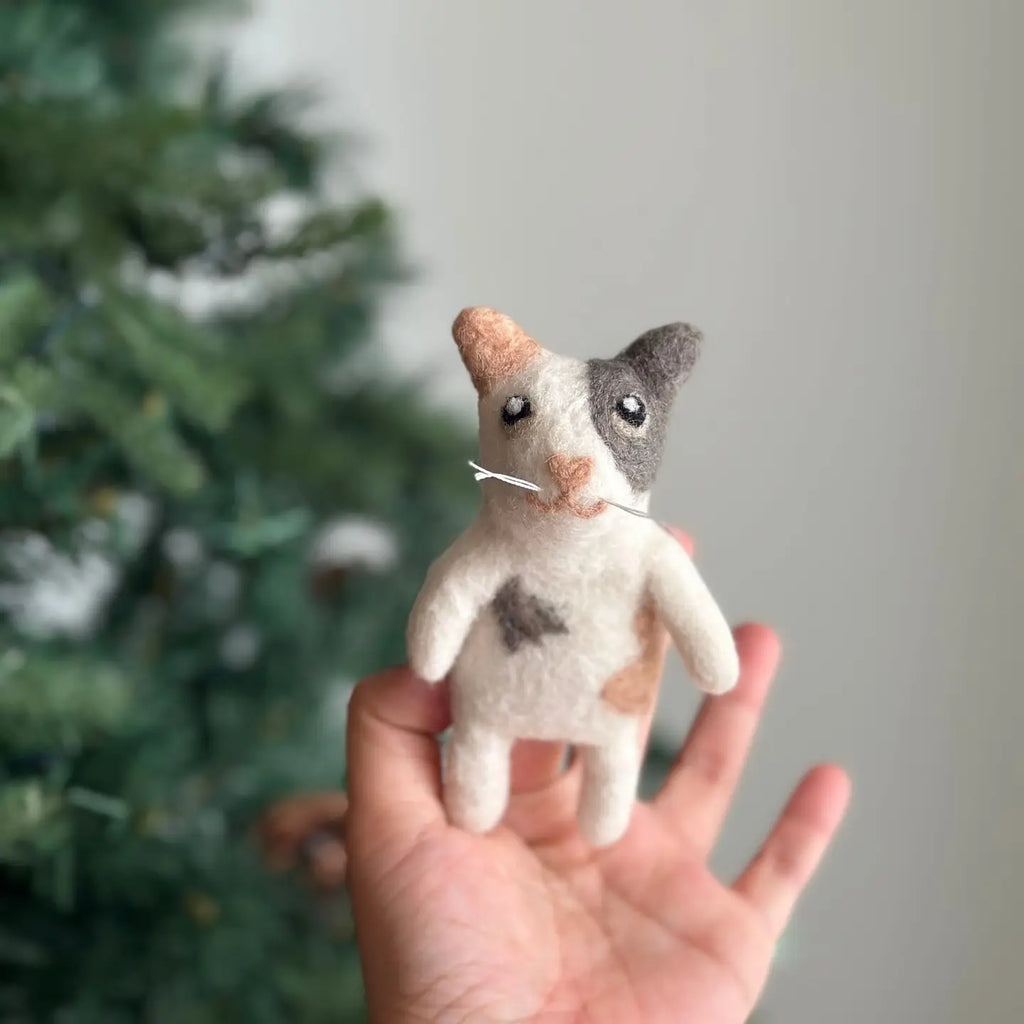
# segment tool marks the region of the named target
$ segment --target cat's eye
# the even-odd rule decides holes
[[[531,402],[526,396],[514,395],[508,398],[502,410],[502,417],[505,424],[511,426],[528,418],[532,412]]]
[[[647,412],[646,405],[640,397],[634,394],[629,394],[620,399],[616,406],[616,411],[620,418],[632,427],[639,428],[643,426],[647,418]]]

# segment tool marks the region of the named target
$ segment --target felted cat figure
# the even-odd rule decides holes
[[[511,746],[519,738],[570,742],[584,763],[577,823],[582,835],[596,847],[614,843],[628,827],[642,763],[640,726],[655,701],[661,665],[670,636],[698,687],[715,695],[729,690],[738,678],[738,658],[729,626],[682,546],[651,519],[628,514],[615,504],[645,512],[665,441],[668,416],[675,394],[696,360],[702,335],[687,324],[675,323],[646,332],[614,358],[580,361],[550,353],[506,316],[486,307],[464,309],[453,324],[453,335],[479,396],[480,460],[485,469],[535,483],[539,491],[527,491],[489,477],[484,482],[480,516],[432,566],[411,613],[407,637],[411,670],[431,684],[450,676],[453,725],[445,751],[443,797],[451,823],[473,832],[487,832],[500,822],[508,802]]]

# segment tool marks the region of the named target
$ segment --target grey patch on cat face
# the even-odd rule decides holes
[[[596,430],[613,455],[617,466],[637,494],[648,492],[653,484],[663,454],[670,408],[679,386],[689,373],[697,357],[702,334],[690,325],[676,323],[649,330],[611,360],[594,359],[587,362],[590,412]],[[647,421],[643,433],[623,428],[617,406],[622,399],[631,395],[639,397],[647,407]]]
[[[492,602],[492,607],[496,615],[503,642],[508,651],[514,653],[526,642],[539,644],[544,636],[550,634],[564,635],[568,633],[568,628],[551,605],[524,591],[521,578],[517,576],[508,580],[500,589]]]

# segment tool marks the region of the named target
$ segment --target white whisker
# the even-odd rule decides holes
[[[468,465],[476,471],[474,477],[475,481],[479,482],[489,479],[493,479],[514,486],[540,493],[541,487],[535,483],[516,477],[487,470],[470,459]],[[648,519],[652,518],[649,513],[640,509],[633,508],[599,496],[597,500],[634,516]]]
[[[488,479],[494,479],[518,487],[537,492],[541,490],[540,486],[525,480],[515,477],[490,471],[482,467],[470,460],[469,465],[476,471],[474,479],[478,482]]]
[[[616,502],[606,498],[600,498],[600,500],[607,504],[637,517],[650,519],[651,517],[649,513],[643,510],[630,507]]]

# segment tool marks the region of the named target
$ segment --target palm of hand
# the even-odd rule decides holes
[[[508,828],[486,837],[467,835],[449,827],[427,838],[394,875],[395,890],[405,893],[400,929],[408,932],[403,942],[426,951],[402,982],[411,1008],[431,1019],[486,1020],[583,1019],[596,1022],[742,1022],[752,1008],[768,964],[772,942],[766,925],[672,836],[648,807],[639,807],[629,834],[611,850],[593,853],[574,835],[548,846],[530,847]]]
[[[744,669],[740,686],[730,695],[706,702],[675,768],[654,802],[636,805],[629,832],[611,848],[593,851],[579,836],[574,825],[579,766],[559,772],[560,752],[539,744],[523,744],[514,756],[512,801],[502,827],[482,837],[448,826],[439,799],[439,768],[433,735],[446,724],[445,698],[399,670],[361,685],[350,718],[351,813],[349,826],[350,884],[373,1019],[396,1024],[406,1021],[557,1021],[739,1024],[747,1018],[763,985],[775,940],[842,815],[847,783],[839,770],[825,766],[810,773],[798,787],[762,850],[732,887],[721,884],[705,864],[728,807],[777,658],[777,644],[768,629],[750,627],[737,633]]]

